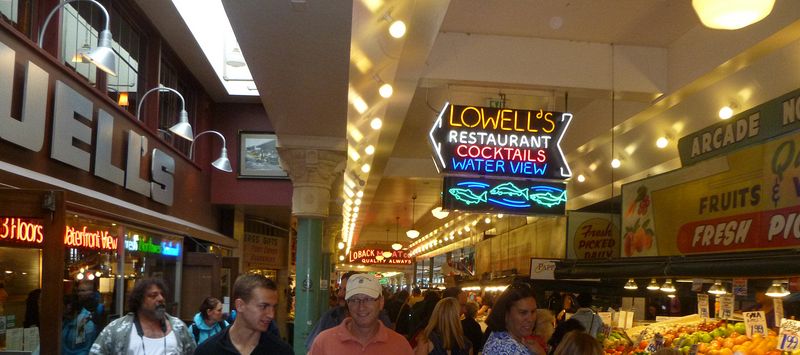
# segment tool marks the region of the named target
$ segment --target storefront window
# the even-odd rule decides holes
[[[122,229],[114,223],[70,214],[67,219],[64,238],[65,248],[64,291],[65,299],[62,329],[62,353],[71,354],[88,353],[90,347],[110,318],[120,316],[114,312],[116,308],[116,296],[115,277],[118,272],[117,268],[119,235]]]
[[[43,241],[41,231],[41,223],[35,221],[16,218],[0,218],[0,350],[21,350],[26,349],[23,336],[25,333],[24,328],[38,327],[35,332],[28,331],[27,347],[34,347],[38,344],[39,306],[37,300],[41,292],[41,251],[39,247]]]
[[[125,235],[124,246],[125,250],[124,273],[126,296],[133,287],[136,281],[143,278],[160,278],[170,288],[167,293],[167,308],[169,314],[177,314],[177,304],[175,298],[176,287],[179,269],[178,264],[182,257],[183,251],[182,238],[157,235],[151,232],[128,228]]]

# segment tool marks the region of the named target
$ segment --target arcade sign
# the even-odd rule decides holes
[[[482,213],[502,213],[526,215],[564,215],[567,201],[566,182],[552,182],[500,179],[444,177],[443,209]]]
[[[366,249],[351,250],[348,257],[348,262],[351,263],[374,264],[387,265],[411,265],[412,263],[411,259],[405,251],[396,251],[388,249],[372,248],[364,248]],[[381,255],[384,251],[388,251],[392,252],[392,256],[378,261],[375,256]]]
[[[572,114],[540,110],[527,110],[453,105],[447,102],[429,132],[429,137],[434,153],[434,160],[440,173],[564,180],[571,177],[571,172],[559,144],[572,118]]]

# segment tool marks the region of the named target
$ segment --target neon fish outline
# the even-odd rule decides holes
[[[501,196],[520,197],[524,198],[524,200],[528,200],[528,189],[521,189],[511,182],[506,182],[491,189],[491,195]]]
[[[472,190],[463,188],[452,188],[447,191],[458,200],[466,204],[466,205],[477,204],[481,202],[486,202],[488,193],[489,192],[485,191],[480,195],[476,195]]]

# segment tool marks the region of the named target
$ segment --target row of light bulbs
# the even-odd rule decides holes
[[[785,288],[780,280],[773,280],[772,285],[767,290],[765,294],[770,297],[776,297],[778,298],[787,296],[790,292]],[[666,293],[674,293],[676,289],[673,284],[671,279],[666,279],[665,283],[661,285],[658,284],[655,278],[653,278],[646,288],[652,291],[660,290]],[[728,293],[721,280],[715,280],[713,285],[709,288],[708,293],[714,295],[724,295]],[[624,288],[630,290],[637,290],[638,286],[632,277],[625,284]],[[670,295],[670,297],[674,297],[674,295]]]
[[[345,199],[343,209],[343,222],[342,233],[343,241],[338,244],[343,245],[340,249],[345,249],[349,252],[356,226],[363,194],[363,190],[356,191],[357,186],[363,187],[367,182],[361,180],[357,183],[346,175],[344,189]],[[363,162],[358,169],[364,174],[370,174],[371,166],[367,159],[375,154],[375,145],[369,144],[364,147],[363,155],[351,146],[348,150],[348,156],[355,163]],[[407,29],[406,24],[401,20],[392,19],[391,13],[387,12],[383,15],[383,19],[389,23],[388,31],[391,36],[398,39],[404,37]],[[358,113],[363,114],[369,109],[367,104],[351,87],[349,99]],[[393,87],[390,83],[384,82],[377,74],[372,77],[379,85],[378,92],[381,97],[388,99],[393,95]],[[356,127],[349,127],[350,137],[357,143],[365,137]],[[379,117],[374,117],[369,124],[373,131],[379,131],[383,125],[383,120]],[[354,171],[354,176],[359,179],[359,174]],[[340,260],[344,260],[344,256],[340,255]]]
[[[411,249],[410,256],[415,256],[428,251],[433,250],[451,241],[454,241],[457,235],[461,238],[468,236],[475,232],[477,226],[482,219],[485,225],[492,222],[492,215],[476,218],[460,227],[456,227],[456,224],[465,219],[469,219],[469,216],[457,216],[456,220],[447,222],[440,228],[435,229],[408,246]],[[504,214],[498,214],[494,216],[499,219],[503,218]],[[452,226],[453,228],[449,232],[445,231]]]
[[[725,120],[730,119],[734,115],[735,111],[739,106],[733,102],[732,104],[724,106],[718,111],[718,115],[720,119]],[[656,147],[660,149],[664,149],[669,146],[671,139],[666,136],[662,136],[657,138],[655,143]],[[611,167],[615,169],[620,168],[622,164],[621,160],[617,158],[613,158],[610,163]],[[580,184],[586,181],[586,176],[582,174],[578,174],[576,179]]]

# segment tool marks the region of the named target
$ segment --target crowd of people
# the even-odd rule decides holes
[[[602,321],[591,309],[592,295],[582,294],[574,300],[570,294],[563,297],[561,313],[538,307],[531,284],[523,282],[514,283],[497,297],[470,295],[455,286],[444,290],[400,290],[393,294],[381,286],[374,275],[350,272],[343,275],[329,310],[324,313],[308,336],[301,352],[313,355],[344,354],[486,354],[602,354],[602,349],[594,338],[602,327]],[[92,282],[79,281],[65,301],[66,305],[62,333],[62,354],[294,354],[298,351],[280,337],[274,321],[279,301],[279,293],[276,283],[261,275],[247,274],[239,277],[233,287],[231,314],[224,314],[221,300],[213,297],[206,298],[189,324],[166,312],[166,286],[161,279],[140,279],[129,293],[127,314],[110,322]],[[40,300],[40,290],[29,294],[28,306],[35,309]],[[26,326],[36,324],[40,317],[25,318]]]

